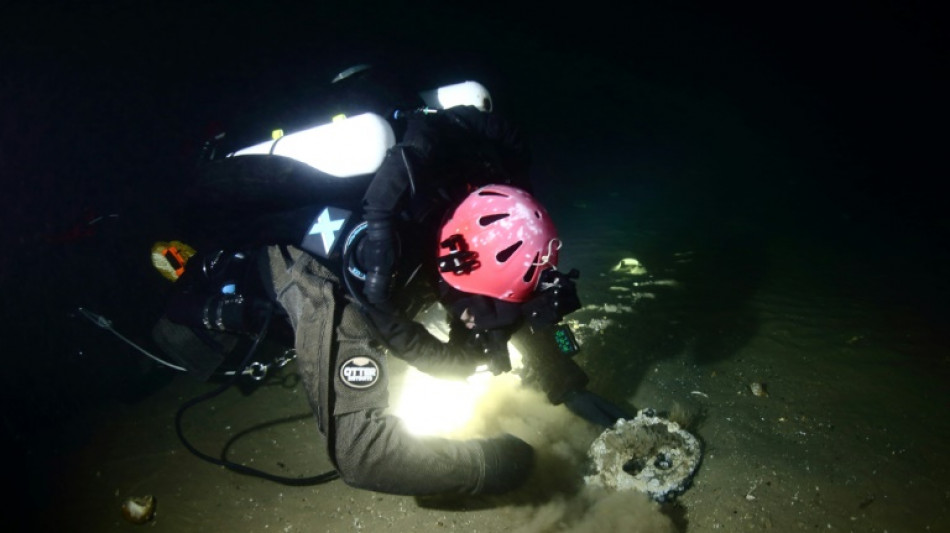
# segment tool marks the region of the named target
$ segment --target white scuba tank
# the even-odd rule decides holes
[[[288,134],[277,134],[274,139],[235,151],[226,157],[257,154],[289,157],[306,164],[326,174],[342,178],[373,174],[382,163],[388,150],[395,144],[395,136],[391,125],[382,117],[373,113],[365,113],[351,117],[338,117],[331,122]],[[422,112],[433,112],[461,105],[472,105],[484,112],[490,112],[492,107],[491,95],[484,86],[474,81],[466,81],[418,93],[427,106]]]
[[[446,109],[457,106],[466,105],[471,105],[484,112],[490,112],[492,108],[492,102],[489,91],[481,84],[475,81],[467,81],[453,84],[426,91],[421,92],[420,96],[429,108],[440,109]]]
[[[389,123],[377,114],[365,113],[280,136],[274,140],[261,143],[236,151],[228,156],[237,156],[255,154],[267,154],[289,157],[311,166],[320,171],[333,176],[343,178],[371,174],[378,169],[386,155],[387,150],[395,144],[395,135]]]

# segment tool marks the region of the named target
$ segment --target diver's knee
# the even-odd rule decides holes
[[[485,494],[499,494],[518,488],[524,483],[534,468],[535,456],[533,448],[524,441],[509,434],[498,437],[478,441],[485,457],[485,474],[478,493]]]

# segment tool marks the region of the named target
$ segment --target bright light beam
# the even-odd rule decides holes
[[[435,377],[424,373],[410,366],[404,375],[401,390],[393,390],[395,399],[390,408],[390,413],[402,419],[410,433],[415,435],[442,436],[449,437],[463,432],[476,415],[477,407],[484,398],[494,377],[487,369],[481,370],[464,380],[449,380]],[[510,343],[508,347],[513,367],[517,368],[521,362],[521,355]]]

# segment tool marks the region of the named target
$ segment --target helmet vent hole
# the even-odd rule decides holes
[[[535,257],[530,266],[525,273],[523,279],[526,283],[530,283],[533,278],[537,269],[537,265],[539,258],[540,254],[536,254]]]
[[[501,192],[490,190],[482,190],[478,192],[479,197],[480,196],[491,196],[506,197],[510,196],[506,194]]]
[[[524,241],[519,241],[501,251],[496,254],[496,258],[499,262],[504,263],[520,248]]]
[[[510,215],[506,213],[497,214],[489,215],[479,218],[479,225],[483,227],[487,226],[505,218],[506,218]]]
[[[536,210],[534,213],[535,217],[540,220],[542,217],[541,212]]]

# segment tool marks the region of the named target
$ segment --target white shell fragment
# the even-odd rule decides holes
[[[750,383],[749,388],[751,392],[754,396],[761,397],[768,397],[769,395],[766,389],[765,384],[757,382],[752,382],[754,383]]]
[[[154,496],[148,495],[144,496],[127,498],[122,505],[122,513],[124,518],[128,521],[134,524],[142,524],[152,519],[154,515],[156,502]]]
[[[702,454],[700,441],[676,423],[656,416],[651,409],[643,409],[631,420],[619,420],[614,427],[606,430],[592,444],[588,453],[594,469],[594,474],[585,477],[585,483],[615,490],[636,490],[646,493],[655,500],[660,501],[671,499],[686,490],[701,460]]]
[[[622,258],[620,262],[611,269],[614,272],[619,272],[624,274],[637,276],[646,274],[647,272],[641,263],[636,258]]]

